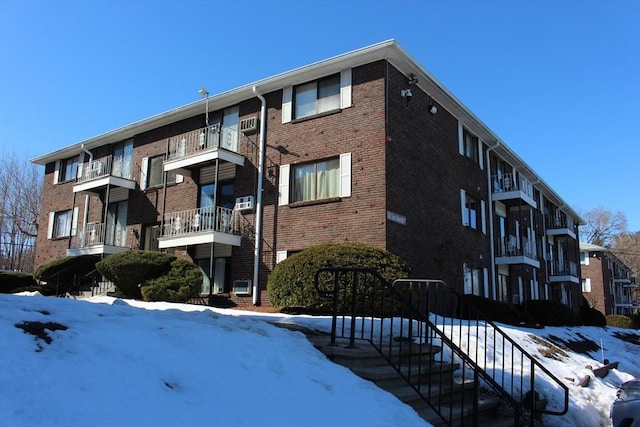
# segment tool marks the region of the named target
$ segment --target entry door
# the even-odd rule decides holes
[[[225,290],[225,280],[226,258],[215,258],[214,282],[214,293],[223,293]]]
[[[128,203],[126,200],[109,204],[107,213],[106,228],[105,244],[120,247],[126,247],[126,228]]]

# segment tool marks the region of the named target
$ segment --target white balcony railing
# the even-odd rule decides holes
[[[496,256],[501,257],[507,257],[524,256],[532,259],[536,259],[536,249],[534,241],[524,237],[518,238],[517,236],[511,235],[506,237],[497,239],[496,252]]]
[[[103,177],[114,176],[127,179],[131,179],[131,160],[120,157],[107,156],[102,158],[83,163],[81,168],[82,172],[78,178],[78,182],[84,182]]]
[[[88,223],[83,231],[79,232],[77,238],[78,247],[83,248],[100,245],[105,245],[121,247],[126,247],[126,229],[123,227],[117,227],[113,230],[110,230],[110,227],[106,227],[106,223]]]
[[[567,276],[578,277],[578,267],[576,262],[570,261],[551,261],[550,264],[550,275],[557,276]]]
[[[508,192],[519,191],[532,198],[534,197],[533,184],[522,175],[514,171],[511,173],[500,175],[492,175],[493,189],[494,193]]]
[[[222,127],[218,124],[192,131],[169,138],[169,146],[168,161],[189,157],[207,151],[223,148],[237,153],[238,137],[238,132],[236,128],[228,127]]]
[[[237,225],[235,220],[234,209],[225,208],[220,206],[216,207],[211,206],[209,207],[180,211],[166,214],[164,218],[164,226],[162,233],[162,237],[173,237],[186,235],[203,232],[219,232],[238,235]]]

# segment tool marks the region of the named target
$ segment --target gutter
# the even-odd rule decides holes
[[[266,142],[266,134],[265,136],[267,111],[265,98],[259,93],[257,87],[253,86],[253,93],[261,100],[260,125],[260,137],[258,163],[258,182],[256,198],[256,213],[255,228],[256,226],[254,253],[254,261],[252,291],[254,307],[260,305],[259,284],[260,246],[262,238],[263,194],[264,164],[264,157]]]

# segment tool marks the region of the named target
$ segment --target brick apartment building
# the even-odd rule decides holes
[[[638,291],[638,286],[631,270],[608,249],[601,246],[580,242],[580,260],[582,276],[582,292],[589,305],[606,315],[620,314],[627,315],[634,314],[634,310],[640,310],[640,295]]]
[[[409,263],[416,277],[443,278],[465,292],[516,303],[529,299],[554,299],[578,308],[581,296],[579,263],[578,226],[584,221],[515,153],[393,40],[333,57],[195,102],[37,157],[31,161],[46,167],[36,258],[38,266],[60,257],[93,254],[107,255],[130,249],[162,250],[187,256],[204,269],[203,293],[223,294],[240,304],[268,304],[266,278],[277,263],[293,253],[322,242],[358,241],[391,251]]]

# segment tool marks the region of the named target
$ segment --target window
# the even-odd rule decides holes
[[[163,177],[164,171],[163,167],[164,155],[160,155],[148,158],[147,170],[146,177],[146,184],[145,188],[160,186],[163,184]],[[167,175],[167,183],[173,183],[177,182],[176,177],[176,171],[169,171]]]
[[[67,237],[71,234],[71,230],[73,214],[72,210],[68,210],[66,211],[61,211],[53,213],[53,232],[50,238],[62,238]]]
[[[301,118],[333,110],[340,109],[340,75],[336,74],[327,78],[298,86],[294,88],[295,95],[294,96],[295,118]]]
[[[143,246],[144,250],[153,251],[159,251],[159,244],[158,239],[160,236],[160,226],[156,224],[144,226],[143,230],[144,238],[144,244]]]
[[[476,268],[471,268],[464,264],[464,294],[470,294],[479,296],[483,296],[484,290],[483,270]]]
[[[478,138],[470,133],[465,128],[463,131],[463,152],[466,157],[472,159],[475,163],[479,163],[478,142]]]
[[[57,182],[63,182],[75,179],[77,177],[79,161],[78,155],[74,157],[68,158],[60,161],[58,167],[58,177]]]
[[[496,279],[496,298],[498,301],[507,302],[509,301],[508,290],[508,285],[509,279],[508,275],[498,273]]]
[[[476,229],[478,228],[479,202],[478,200],[468,195],[465,195],[464,201],[463,220],[463,224],[471,228]]]
[[[467,194],[465,190],[461,189],[461,205],[462,225],[476,230],[480,230],[486,234],[486,226],[484,213],[485,209],[485,201],[477,199]]]
[[[316,163],[294,166],[293,171],[293,188],[292,197],[294,202],[325,199],[339,196],[339,159],[333,159]]]
[[[298,165],[284,165],[280,166],[279,189],[279,205],[287,205],[289,201],[298,202],[328,199],[339,197],[351,197],[351,153],[343,153],[340,157],[317,162]]]
[[[591,285],[590,278],[584,278],[586,279],[582,279],[582,292],[591,292]]]

